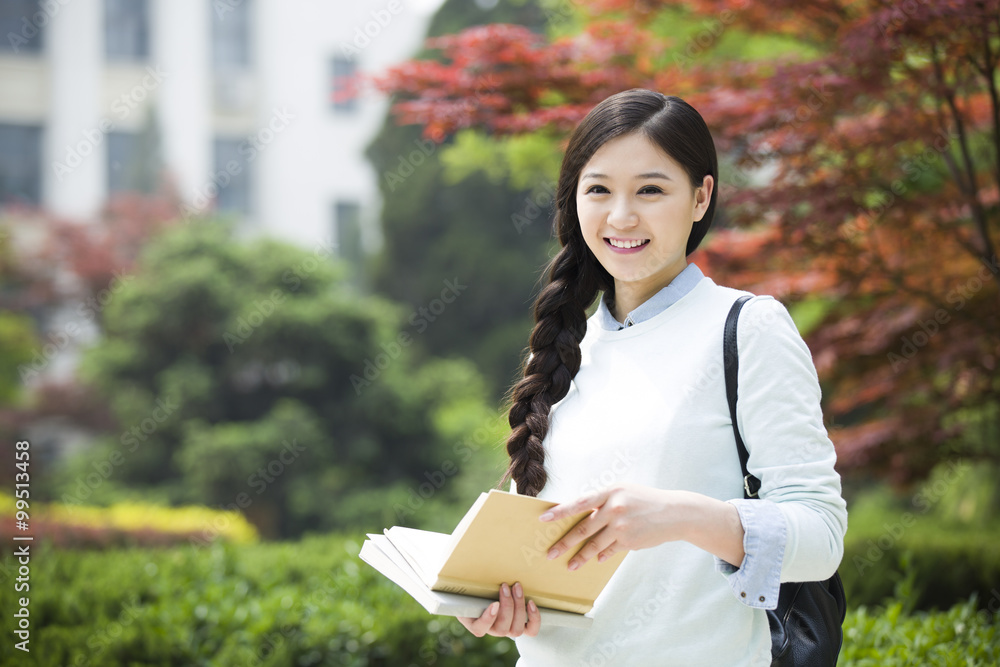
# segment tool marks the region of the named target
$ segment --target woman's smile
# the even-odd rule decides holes
[[[639,252],[649,244],[650,239],[625,239],[613,237],[605,237],[603,241],[610,247],[612,251],[621,254],[634,254]]]

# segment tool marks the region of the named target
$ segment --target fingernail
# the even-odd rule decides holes
[[[558,555],[558,550],[556,549],[551,549],[547,554],[547,559],[550,560],[556,558]]]
[[[607,560],[608,556],[604,554],[600,554],[598,557],[598,562],[604,563]]]
[[[533,612],[537,612],[537,608],[535,604],[532,600],[528,600],[528,606],[529,610]]]
[[[513,588],[514,592],[514,594],[518,599],[522,598],[523,594],[523,592],[520,584],[516,583]]]
[[[569,563],[568,569],[572,571],[578,569],[579,565],[579,563],[573,561]]]
[[[506,583],[504,583],[501,588],[503,596],[506,597],[510,597],[510,591]]]
[[[539,520],[542,521],[549,521],[553,519],[554,515],[552,512],[546,512],[541,515],[540,514]]]
[[[489,611],[491,616],[496,616],[499,606],[499,602],[495,602],[490,605],[490,607]]]

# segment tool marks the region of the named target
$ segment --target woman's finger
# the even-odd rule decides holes
[[[494,621],[488,631],[490,635],[499,636],[507,636],[510,630],[511,621],[514,614],[513,610],[514,606],[510,588],[505,582],[501,586],[499,605],[499,610]]]
[[[573,570],[577,569],[590,559],[597,556],[610,548],[616,542],[615,538],[611,536],[609,530],[602,530],[583,546],[569,561],[567,565],[569,570]]]
[[[547,559],[551,560],[559,557],[577,545],[601,531],[605,524],[605,518],[596,510],[580,521],[559,540],[552,545],[547,554]]]
[[[610,492],[607,490],[601,490],[581,497],[574,501],[557,505],[548,510],[538,518],[542,521],[552,521],[560,519],[602,506],[606,500]]]
[[[533,601],[529,600],[526,606],[527,608],[527,623],[525,627],[524,634],[528,636],[536,636],[540,628],[541,617],[540,612]]]
[[[459,622],[477,637],[481,637],[485,635],[494,623],[499,609],[499,603],[495,602],[490,605],[484,611],[481,616],[477,618],[467,617],[458,617]]]
[[[617,547],[617,541],[610,546],[602,551],[598,555],[598,562],[603,562],[607,560],[610,556],[617,552],[616,545]]]
[[[527,618],[525,608],[525,603],[522,586],[517,581],[511,589],[514,597],[513,616],[508,637],[519,637],[524,633]]]

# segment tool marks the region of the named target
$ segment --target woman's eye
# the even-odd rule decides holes
[[[595,193],[602,194],[608,192],[607,188],[601,185],[594,185],[587,189],[586,194]]]
[[[641,194],[659,194],[664,193],[662,189],[656,186],[645,186],[638,192]]]

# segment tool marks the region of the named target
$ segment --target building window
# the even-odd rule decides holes
[[[244,139],[216,138],[214,142],[214,166],[212,179],[218,191],[215,204],[216,210],[223,212],[233,212],[248,216],[251,212],[250,189],[250,166],[247,162],[244,154],[249,146]]]
[[[0,51],[18,54],[34,54],[41,51],[44,29],[43,25],[48,23],[48,15],[43,10],[38,0],[3,0],[0,4]]]
[[[335,223],[334,236],[340,257],[352,263],[360,263],[362,259],[361,228],[361,209],[359,204],[354,201],[341,200],[336,202],[334,216]]]
[[[124,132],[108,132],[107,159],[108,169],[107,184],[109,194],[133,190],[132,176],[139,160],[139,143],[137,134]]]
[[[41,127],[0,124],[0,205],[14,202],[40,205],[42,133]]]
[[[159,144],[159,137],[154,118],[150,117],[142,128],[137,132],[109,132],[107,148],[107,177],[108,195],[126,191],[150,194],[155,193],[161,185],[161,172],[163,168]]]
[[[337,56],[332,59],[332,103],[334,111],[343,112],[354,112],[357,108],[357,100],[354,79],[357,73],[357,68],[355,62],[349,59]]]
[[[251,0],[243,0],[239,2],[211,2],[212,20],[212,60],[214,68],[218,70],[246,69],[250,67],[251,8],[252,4]]]
[[[109,60],[132,61],[149,59],[149,35],[148,6],[146,0],[105,0],[105,54]]]

